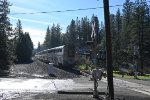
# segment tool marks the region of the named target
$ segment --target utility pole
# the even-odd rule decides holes
[[[103,0],[104,7],[104,11],[105,23],[106,37],[106,56],[107,70],[107,74],[108,88],[109,95],[108,100],[114,100],[114,90],[113,79],[113,75],[112,60],[112,48],[111,39],[110,26],[110,22],[109,7],[109,0]]]

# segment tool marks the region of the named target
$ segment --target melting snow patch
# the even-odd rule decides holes
[[[37,77],[42,78],[48,75],[43,75],[33,74],[31,75]]]
[[[71,88],[74,84],[73,80],[69,79],[64,80],[60,80],[56,79],[57,80],[49,79],[21,79],[5,78],[0,78],[1,82],[0,80],[0,90],[17,90],[21,91],[19,90],[24,91],[47,91],[52,92],[50,91],[66,90],[70,90]]]

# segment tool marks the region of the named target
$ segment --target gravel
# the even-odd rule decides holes
[[[45,63],[41,61],[34,59],[33,62],[29,63],[20,64],[16,64],[12,65],[10,69],[10,73],[9,76],[6,77],[17,78],[38,78],[49,79],[54,78],[52,79],[56,78],[58,79],[67,78],[77,78],[82,76],[79,70],[73,69],[64,69],[56,67],[53,67],[53,74],[49,75],[48,74],[48,64]]]

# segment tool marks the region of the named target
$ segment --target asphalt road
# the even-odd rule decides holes
[[[16,100],[47,100],[45,99],[52,100],[86,100],[94,100],[96,99],[92,97],[93,87],[93,81],[88,81],[90,80],[86,77],[81,77],[83,78],[65,79],[24,79],[4,78],[0,78],[0,98],[1,100],[5,99]],[[115,96],[116,100],[119,100],[116,98],[120,98],[120,100],[150,100],[150,91],[145,91],[144,87],[145,88],[148,90],[150,90],[150,86],[143,85],[140,88],[139,85],[141,86],[141,84],[133,83],[134,82],[123,81],[119,79],[114,79],[115,87]],[[99,82],[98,92],[99,91],[101,95],[98,95],[105,100],[106,100],[107,86],[106,79],[101,79],[103,80]]]

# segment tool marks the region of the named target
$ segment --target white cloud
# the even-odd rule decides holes
[[[35,23],[47,25],[53,25],[55,23],[52,23],[41,21],[29,19],[20,18],[14,17],[9,16],[10,19],[16,20],[20,19],[22,21],[30,22]],[[67,26],[65,25],[59,25],[65,29]]]
[[[25,12],[28,13],[33,12],[31,13],[36,12],[35,10],[22,7],[15,6],[11,6],[10,9],[11,11],[19,13]]]
[[[30,28],[24,28],[24,30],[23,28],[24,32],[29,32],[31,38],[34,45],[34,48],[37,48],[38,44],[39,41],[41,44],[44,42],[45,34],[46,34],[45,30],[42,30]]]
[[[22,18],[12,17],[11,16],[8,18],[15,20],[21,19],[19,20],[24,21],[36,23],[48,25],[53,25],[53,23],[50,23],[42,21],[34,20],[30,19],[26,19]]]

